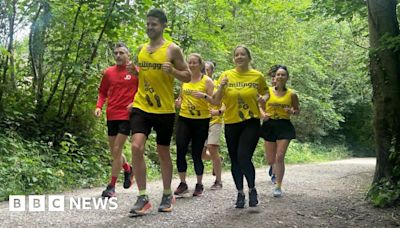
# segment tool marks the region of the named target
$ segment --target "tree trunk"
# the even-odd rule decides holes
[[[58,112],[57,116],[61,119],[63,108],[64,98],[66,93],[66,89],[68,84],[69,78],[72,76],[69,74],[68,73],[65,77],[64,85],[62,91],[59,103]],[[78,44],[76,52],[75,60],[73,66],[74,66],[77,64],[80,52],[82,46],[83,40],[86,34],[86,30],[84,28],[84,30],[81,34]],[[71,73],[74,74],[74,73],[75,72]]]
[[[39,24],[40,19],[42,11],[46,11],[44,5],[40,4],[34,19],[32,23],[29,35],[29,55],[30,61],[33,77],[33,81],[32,85],[33,93],[35,96],[36,110],[39,115],[41,110],[43,106],[43,87],[44,77],[42,72],[43,51],[44,53],[43,46],[43,38],[41,34],[44,34],[39,30],[43,29]]]
[[[82,1],[79,1],[79,5],[75,15],[73,24],[70,36],[71,37],[65,50],[64,53],[63,61],[62,61],[59,73],[55,83],[54,84],[51,90],[51,92],[42,111],[43,112],[45,113],[50,105],[51,105],[52,100],[57,91],[60,82],[66,65],[67,65],[68,58],[70,51],[70,49],[73,43],[74,39],[74,35],[77,25],[78,18],[80,14],[82,5]]]
[[[10,77],[11,87],[12,89],[16,89],[15,72],[14,50],[14,35],[16,12],[16,8],[17,0],[14,0],[12,3],[12,12],[10,16],[9,14],[9,25],[10,23],[9,40],[8,51],[10,54],[10,63],[9,67],[10,71]]]
[[[394,175],[394,167],[399,156],[400,132],[400,107],[399,103],[400,99],[400,68],[399,64],[400,60],[398,52],[391,48],[386,47],[382,44],[386,39],[395,37],[399,35],[399,26],[396,14],[396,0],[367,0],[368,12],[369,34],[371,48],[370,55],[370,64],[369,68],[373,89],[373,100],[375,113],[374,121],[374,125],[376,145],[377,162],[374,179],[374,184],[385,178],[392,182],[398,181],[398,176]]]
[[[37,83],[38,78],[37,67],[35,61],[33,46],[33,35],[36,25],[38,18],[43,7],[39,6],[38,10],[34,18],[30,29],[29,36],[29,45],[28,43],[29,49],[29,59],[32,72],[33,79],[32,82],[32,93],[36,95]],[[35,101],[37,98],[35,95]]]
[[[2,103],[2,99],[5,93],[6,88],[10,85],[12,89],[15,89],[15,77],[14,54],[14,32],[16,13],[16,0],[15,0],[10,4],[11,10],[12,8],[11,12],[7,12],[8,26],[8,31],[6,44],[8,44],[7,46],[7,50],[9,54],[9,55],[6,56],[4,61],[2,61],[2,78],[0,94],[0,110],[3,110]],[[7,75],[9,70],[10,72],[10,80],[11,84],[10,84],[9,84]]]

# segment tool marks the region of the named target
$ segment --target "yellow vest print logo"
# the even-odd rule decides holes
[[[140,62],[139,65],[140,69],[144,71],[151,70],[149,69],[156,70],[161,70],[162,64],[160,63],[154,63],[143,61],[145,62]]]
[[[154,88],[151,87],[149,83],[145,80],[144,79],[145,96],[146,101],[148,105],[152,107],[154,105],[153,101],[154,100],[157,105],[157,107],[161,107],[161,101],[160,97],[156,94]],[[151,97],[153,97],[153,99],[152,99]]]

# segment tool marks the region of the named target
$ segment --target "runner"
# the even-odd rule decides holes
[[[194,53],[189,55],[188,61],[189,67],[192,73],[191,81],[187,83],[182,83],[181,93],[180,97],[181,101],[179,117],[177,121],[176,137],[177,155],[177,167],[181,181],[174,193],[176,195],[181,195],[188,192],[188,186],[186,182],[186,175],[187,167],[186,154],[190,143],[195,172],[197,176],[197,182],[192,196],[200,196],[203,192],[204,188],[202,182],[204,167],[201,156],[202,156],[202,151],[205,141],[207,138],[210,119],[209,105],[207,101],[207,97],[212,97],[214,86],[211,78],[201,73],[204,64],[200,54]]]
[[[110,67],[105,70],[101,81],[95,113],[97,117],[101,117],[103,104],[107,101],[107,108],[106,112],[108,132],[108,140],[113,160],[112,163],[111,180],[106,189],[102,193],[102,197],[112,197],[116,196],[115,189],[116,182],[122,166],[124,170],[124,181],[123,188],[129,188],[133,182],[133,175],[132,168],[128,163],[125,157],[122,153],[123,146],[131,131],[129,121],[129,111],[127,110],[127,106],[132,103],[138,86],[138,77],[132,73],[138,74],[135,72],[128,72],[127,67],[129,60],[129,51],[127,47],[124,43],[120,42],[114,46],[114,56],[116,63],[116,65]]]
[[[217,178],[213,184],[210,188],[212,190],[218,190],[222,188],[222,182],[221,178],[223,157],[220,157],[219,152],[220,140],[220,136],[222,131],[223,123],[223,114],[225,111],[225,104],[215,106],[210,104],[210,110],[211,118],[209,127],[208,136],[203,148],[202,157],[203,160],[212,160],[213,170],[213,175]],[[205,62],[205,71],[208,76],[213,79],[213,75],[215,67],[213,62]],[[216,87],[214,90],[216,91]]]
[[[225,136],[229,154],[231,161],[231,172],[238,192],[236,204],[236,208],[244,208],[245,202],[245,195],[243,189],[243,176],[247,177],[246,178],[249,190],[249,206],[253,207],[257,206],[258,202],[257,192],[255,186],[255,170],[252,161],[252,157],[258,141],[258,136],[260,125],[260,115],[257,102],[264,104],[267,97],[268,88],[262,73],[250,68],[251,55],[249,49],[243,45],[239,45],[234,50],[234,58],[235,68],[222,73],[218,81],[219,87],[217,91],[214,95],[214,100],[219,101],[223,98],[223,102],[226,106],[226,110],[224,118],[225,124]]]
[[[156,131],[157,152],[160,160],[161,172],[163,183],[163,195],[157,211],[164,212],[168,212],[172,211],[172,204],[174,200],[171,189],[172,171],[172,163],[170,155],[170,143],[173,130],[175,115],[173,87],[174,87],[174,78],[184,82],[189,82],[191,77],[191,73],[185,61],[181,50],[177,45],[170,41],[165,40],[163,36],[164,30],[167,26],[167,18],[164,12],[159,9],[151,9],[147,15],[147,34],[150,40],[149,42],[139,47],[138,54],[137,63],[140,69],[139,74],[139,87],[135,99],[131,116],[132,138],[132,153],[135,176],[139,191],[137,201],[129,212],[139,215],[143,215],[150,211],[151,205],[146,190],[146,166],[144,158],[144,150],[146,141],[152,129]]]
[[[286,88],[286,83],[289,77],[289,73],[286,66],[278,65],[275,77],[275,86],[269,88],[270,97],[267,101],[265,110],[262,114],[263,118],[263,123],[261,129],[261,137],[265,139],[266,156],[269,164],[273,164],[274,170],[276,177],[276,186],[273,191],[273,196],[278,197],[282,196],[281,186],[285,170],[284,158],[288,147],[291,140],[296,138],[295,130],[290,120],[290,115],[298,115],[300,111],[298,97],[293,90]]]
[[[275,87],[275,74],[279,65],[274,65],[269,69],[268,74],[271,78],[271,86]],[[271,179],[271,182],[274,184],[276,184],[276,177],[275,173],[273,169],[273,164],[267,163],[271,166],[270,167],[267,172]],[[265,158],[268,163],[268,160],[266,156],[267,152],[266,153],[267,149],[266,146],[267,146],[266,142],[264,139],[264,144]]]

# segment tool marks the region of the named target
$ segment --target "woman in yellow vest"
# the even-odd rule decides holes
[[[192,148],[191,149],[195,172],[197,176],[197,183],[192,196],[198,196],[202,194],[203,190],[202,177],[203,177],[204,167],[201,156],[205,140],[207,139],[210,119],[209,105],[207,99],[207,97],[212,95],[214,86],[211,78],[201,73],[201,69],[203,68],[203,62],[201,56],[198,54],[194,53],[189,56],[188,61],[189,67],[192,73],[191,81],[187,83],[182,83],[181,94],[181,108],[177,122],[176,135],[177,157],[177,166],[181,182],[173,194],[178,195],[182,195],[188,191],[188,186],[186,183],[186,174],[187,168],[186,155],[190,141],[191,141]],[[199,93],[204,94],[200,97],[194,96],[194,93]]]
[[[264,120],[261,129],[261,136],[265,141],[265,150],[267,159],[269,164],[273,165],[273,170],[276,177],[276,185],[273,191],[273,196],[278,197],[282,196],[281,186],[285,170],[284,158],[288,147],[291,140],[296,138],[296,135],[294,127],[290,121],[290,116],[299,114],[300,110],[298,97],[294,91],[286,87],[286,83],[288,79],[289,75],[287,67],[280,64],[277,68],[274,79],[276,85],[269,88],[269,94],[270,96],[266,103],[265,111],[261,109]]]
[[[267,73],[267,75],[271,77],[271,86],[275,87],[275,76],[277,69],[280,65],[274,65],[273,64]],[[276,184],[276,176],[274,171],[273,170],[273,164],[267,163],[271,166],[270,167],[267,172],[271,179],[271,182],[274,184]],[[266,153],[265,155],[265,159],[266,159],[268,163],[269,161],[266,156]],[[261,113],[264,113],[264,109],[260,110]],[[264,141],[264,147],[266,143]]]
[[[224,118],[225,126],[225,136],[229,154],[231,161],[231,171],[236,187],[238,191],[236,204],[236,208],[243,208],[245,204],[245,195],[243,189],[243,179],[246,178],[249,190],[249,206],[253,207],[257,206],[258,202],[257,192],[255,186],[255,171],[252,159],[259,137],[260,121],[260,113],[258,107],[258,102],[265,104],[268,88],[262,73],[250,68],[251,54],[247,47],[241,45],[234,48],[234,61],[236,68],[223,72],[218,80],[219,87],[214,96],[215,101],[222,101],[226,107]]]

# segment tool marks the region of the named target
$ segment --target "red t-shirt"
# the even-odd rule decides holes
[[[106,69],[103,73],[103,77],[100,84],[98,98],[96,108],[102,108],[103,104],[107,101],[107,111],[106,109],[107,120],[129,120],[129,113],[127,109],[128,105],[133,102],[138,86],[138,77],[129,73],[126,69],[126,65],[115,65]]]

